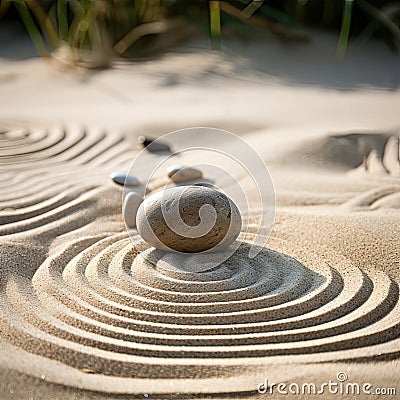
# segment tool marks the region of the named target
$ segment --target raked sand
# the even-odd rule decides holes
[[[0,277],[0,398],[80,399],[141,398],[146,394],[151,398],[256,397],[259,382],[322,383],[337,379],[337,373],[346,372],[349,382],[400,389],[398,374],[400,346],[399,264],[400,202],[399,122],[396,110],[400,107],[398,60],[378,43],[354,50],[340,65],[318,56],[317,49],[327,56],[334,47],[334,38],[322,37],[306,47],[289,47],[257,43],[244,49],[233,43],[222,55],[188,47],[153,61],[89,75],[60,71],[38,59],[17,62],[2,59],[0,149]],[[233,257],[216,268],[198,272],[199,258],[193,255],[184,267],[179,257],[155,255],[133,230],[129,239],[121,214],[122,190],[108,179],[109,172],[128,169],[137,153],[137,134],[163,135],[171,130],[204,124],[233,131],[255,148],[268,165],[276,190],[276,219],[271,238],[253,260],[247,256],[257,221],[251,219],[248,233],[240,238],[243,243]],[[250,200],[256,195],[247,176],[238,178]],[[152,181],[155,189],[166,180],[161,174]],[[277,59],[288,61],[278,68]],[[363,394],[360,398],[382,398]],[[292,65],[297,56],[298,71]]]

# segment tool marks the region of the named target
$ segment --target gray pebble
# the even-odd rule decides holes
[[[225,248],[235,241],[240,232],[242,223],[240,213],[236,205],[225,194],[212,189],[198,186],[179,186],[158,192],[146,198],[139,208],[136,219],[137,229],[144,241],[158,249],[188,253],[201,252],[209,250],[219,250]]]
[[[118,172],[118,171],[110,174],[110,178],[116,183],[122,185],[132,186],[136,186],[140,184],[140,181],[136,177],[132,175],[128,175],[127,173],[123,172]]]
[[[190,167],[178,166],[172,166],[167,169],[168,177],[173,181],[176,183],[185,182],[201,178],[203,175],[201,171],[195,168]]]
[[[123,214],[126,225],[130,228],[134,228],[136,225],[136,218],[138,209],[143,200],[142,196],[137,193],[132,191],[127,194],[124,199],[123,204]]]
[[[143,136],[139,136],[138,139],[138,143],[143,147],[150,152],[156,153],[161,152],[171,152],[170,147],[165,143],[159,140],[155,141],[157,139],[153,139]]]

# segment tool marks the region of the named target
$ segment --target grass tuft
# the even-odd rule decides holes
[[[293,40],[305,40],[309,37],[300,30],[309,27],[316,27],[326,29],[333,29],[338,32],[337,57],[343,58],[351,38],[362,34],[366,36],[379,35],[400,48],[400,5],[394,0],[216,0],[56,0],[43,2],[42,0],[0,0],[0,18],[4,18],[11,9],[16,10],[37,50],[38,54],[45,55],[60,47],[69,47],[72,53],[91,52],[98,54],[102,52],[108,56],[138,56],[152,49],[162,50],[187,38],[195,28],[208,32],[212,49],[220,49],[223,33],[243,31],[247,27],[264,30],[284,39]],[[233,29],[224,29],[226,25]]]

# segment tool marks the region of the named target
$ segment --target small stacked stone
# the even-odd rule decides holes
[[[186,167],[177,165],[178,166],[173,166],[168,168],[167,171],[168,176],[173,182],[177,183],[186,182],[202,178],[203,175],[201,171],[195,168],[190,167]]]

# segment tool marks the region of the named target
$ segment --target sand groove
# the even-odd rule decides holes
[[[37,167],[44,166],[55,165],[67,162],[70,166],[91,164],[92,165],[102,165],[113,159],[114,161],[119,160],[117,156],[123,152],[127,154],[127,139],[118,134],[108,134],[104,132],[96,131],[88,131],[78,128],[71,129],[59,128],[54,128],[47,130],[27,130],[24,140],[12,137],[1,141],[0,154],[0,165],[8,164],[16,164],[16,167],[23,167],[30,163],[34,162]]]
[[[265,357],[279,355],[302,355],[358,348],[395,340],[400,335],[400,325],[396,318],[400,309],[397,284],[381,272],[364,273],[350,265],[333,267],[312,258],[300,261],[277,251],[264,249],[253,261],[247,258],[248,246],[244,243],[237,253],[216,269],[194,273],[181,270],[184,279],[180,279],[178,265],[173,265],[173,277],[162,262],[165,257],[168,263],[181,262],[179,258],[155,253],[138,240],[134,248],[125,233],[112,236],[101,235],[76,240],[48,259],[41,265],[30,282],[25,278],[12,278],[3,289],[4,309],[1,325],[8,324],[9,341],[34,352],[43,352],[51,358],[55,355],[47,350],[48,340],[67,348],[70,356],[63,361],[82,369],[86,367],[86,352],[75,345],[104,350],[119,366],[114,370],[117,375],[123,370],[131,370],[136,357],[147,357],[192,360],[190,367],[196,372],[196,359],[226,359],[238,357]],[[30,335],[28,326],[43,333],[34,336],[42,345],[31,348],[31,340],[23,339]],[[98,353],[99,365],[108,364]],[[279,241],[271,240],[272,247],[280,247]],[[118,360],[117,353],[128,357],[123,361]],[[246,287],[249,293],[248,297],[240,295]],[[107,374],[106,367],[99,372]],[[244,274],[239,266],[244,264]]]
[[[121,161],[115,156],[124,150],[126,159],[131,156],[125,138],[118,134],[108,134],[94,130],[54,128],[49,130],[39,129],[5,129],[0,134],[0,236],[17,235],[35,235],[48,236],[56,232],[56,236],[84,227],[99,216],[109,218],[116,214],[121,198],[120,192],[108,181],[107,176],[112,169],[112,164]]]
[[[315,255],[273,237],[254,259],[247,257],[252,235],[248,235],[237,252],[217,267],[208,268],[203,255],[182,256],[163,253],[151,249],[137,236],[131,241],[124,229],[120,213],[121,192],[104,180],[108,170],[131,160],[124,137],[80,130],[66,131],[61,129],[48,131],[17,130],[0,133],[0,191],[0,235],[9,242],[22,232],[26,241],[54,240],[66,234],[39,264],[26,269],[16,266],[15,273],[0,269],[0,332],[3,339],[32,355],[44,356],[51,363],[56,360],[77,369],[120,378],[189,378],[232,375],[238,367],[241,374],[274,358],[290,356],[291,361],[306,361],[358,359],[370,360],[378,355],[390,358],[397,356],[393,342],[400,338],[400,308],[398,284],[382,271],[363,271],[348,261],[331,265]],[[367,193],[347,203],[349,207],[374,208],[384,201],[396,202],[400,187],[391,185]],[[73,384],[94,389],[83,375]],[[91,224],[98,223],[101,217],[107,221],[98,229],[91,232]],[[91,175],[90,181],[79,179],[82,173]],[[8,163],[13,163],[13,174],[6,168]]]

